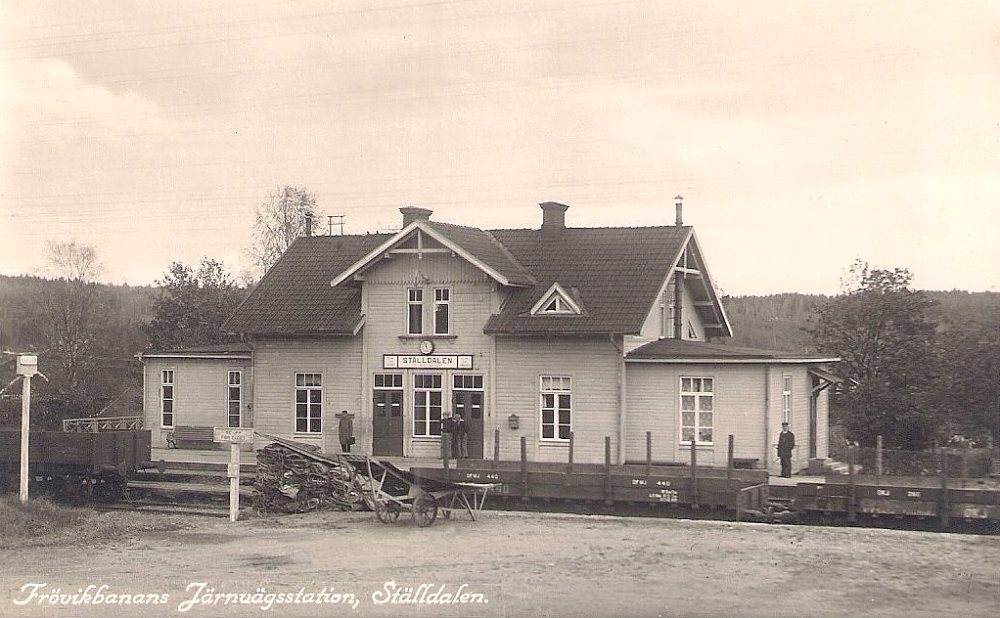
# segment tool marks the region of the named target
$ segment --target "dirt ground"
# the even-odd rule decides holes
[[[811,617],[859,615],[863,616],[1000,616],[1000,537],[856,528],[838,528],[556,514],[486,512],[477,523],[463,515],[420,529],[406,516],[394,525],[381,524],[368,512],[276,516],[232,523],[222,519],[166,516],[167,528],[93,546],[26,548],[7,551],[0,558],[0,616],[492,616]],[[200,589],[199,604],[190,602]]]

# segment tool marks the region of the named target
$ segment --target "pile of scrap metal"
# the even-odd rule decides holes
[[[319,509],[336,510],[362,510],[367,509],[358,486],[353,468],[321,454],[283,440],[277,441],[257,451],[257,468],[252,505],[257,513],[301,513]]]

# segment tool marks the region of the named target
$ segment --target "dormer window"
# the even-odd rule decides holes
[[[555,296],[550,301],[542,310],[543,313],[565,314],[568,313],[570,314],[575,313],[561,297]]]
[[[531,310],[532,315],[581,315],[580,305],[558,283],[554,283]]]

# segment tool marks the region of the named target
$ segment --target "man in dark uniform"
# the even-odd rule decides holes
[[[791,477],[791,465],[792,451],[795,446],[795,436],[789,429],[789,424],[786,422],[782,422],[782,430],[779,436],[777,447],[777,453],[781,463],[781,470],[780,477]]]

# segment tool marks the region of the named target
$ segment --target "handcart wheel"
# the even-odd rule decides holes
[[[436,501],[432,495],[426,493],[422,493],[415,498],[412,507],[412,512],[415,523],[420,527],[426,527],[432,524],[436,518],[438,509]]]
[[[399,505],[390,500],[382,501],[377,499],[373,500],[375,513],[380,522],[388,524],[394,522],[399,519],[400,511]]]

